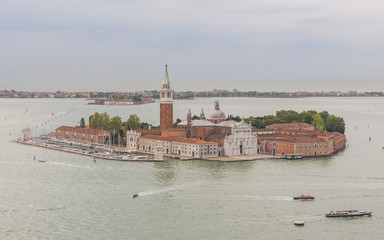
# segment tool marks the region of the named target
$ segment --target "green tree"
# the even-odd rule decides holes
[[[300,122],[311,124],[312,120],[313,122],[313,117],[314,113],[310,111],[302,111],[304,112],[300,113]]]
[[[135,114],[134,114],[130,115],[130,116],[126,122],[125,126],[125,130],[135,130],[139,128],[140,126],[140,118]]]
[[[101,114],[101,128],[99,129],[106,130],[107,130],[109,126],[110,122],[110,116],[105,112]]]
[[[97,112],[95,112],[90,118],[90,128],[93,129],[101,130],[105,130],[109,129],[110,119],[109,115],[105,112],[101,114]]]
[[[301,119],[299,119],[299,114],[295,111],[291,110],[285,111],[287,110],[276,111],[276,117],[280,119],[286,123],[290,123],[297,122]]]
[[[339,132],[344,134],[345,130],[345,123],[343,118],[334,116],[335,115],[331,115],[327,118],[326,125],[326,129],[330,132]]]
[[[81,128],[85,128],[85,121],[83,117],[82,117],[80,121],[80,126]]]
[[[88,121],[90,125],[91,121],[91,120],[93,116],[92,114],[90,117],[89,115],[89,121]]]
[[[135,102],[141,102],[142,100],[142,98],[138,95],[136,95],[132,97],[132,101]]]
[[[175,127],[177,127],[177,124],[183,121],[180,120],[182,119],[177,118],[174,124],[172,125]]]
[[[316,114],[313,116],[313,120],[311,124],[315,126],[315,130],[321,131],[326,130],[326,125],[323,119],[320,114]]]
[[[143,129],[149,129],[149,124],[145,122],[141,122],[143,123],[140,123],[140,128]]]
[[[323,111],[319,113],[322,118],[324,121],[325,123],[327,119],[329,115],[329,113],[327,111]]]
[[[93,129],[98,129],[100,124],[99,121],[100,123],[100,114],[97,112],[95,112],[90,118],[90,128]]]
[[[116,131],[120,129],[121,127],[121,118],[117,116],[116,116],[112,118],[111,118],[110,122],[109,122],[107,130],[116,130]]]

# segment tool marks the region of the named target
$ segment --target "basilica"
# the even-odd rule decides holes
[[[203,108],[200,114],[200,118],[192,120],[192,114],[190,110],[186,113],[186,120],[179,123],[174,127],[173,122],[173,100],[170,82],[166,65],[164,82],[160,91],[160,131],[156,130],[140,130],[127,132],[127,145],[128,149],[138,151],[154,153],[156,148],[162,146],[164,154],[168,154],[186,157],[203,158],[226,156],[230,157],[246,155],[252,156],[258,154],[257,134],[252,132],[252,126],[244,121],[238,122],[226,120],[226,115],[220,108],[218,100],[214,102],[214,109],[206,118]]]

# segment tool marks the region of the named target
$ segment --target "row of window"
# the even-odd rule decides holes
[[[310,153],[306,152],[302,153],[300,151],[300,154],[308,155],[312,155],[312,152],[308,152]],[[322,154],[321,150],[318,154],[321,155]],[[326,150],[324,153],[325,154],[327,154]],[[317,151],[316,153],[315,151],[315,155],[317,155]]]
[[[314,150],[315,149],[319,148],[323,148],[322,147],[321,143],[320,145],[316,143],[313,145]],[[302,150],[303,146],[303,145],[297,145],[297,149],[299,149],[299,146]],[[312,147],[312,145],[309,145],[309,149],[313,148]],[[324,148],[328,147],[326,146],[328,145],[324,144]],[[307,150],[308,146],[306,145],[304,145]]]

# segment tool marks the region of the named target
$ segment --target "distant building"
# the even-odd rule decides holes
[[[198,139],[177,137],[167,137],[152,135],[146,135],[138,139],[137,149],[144,152],[149,152],[154,153],[159,140],[162,144],[164,154],[170,154],[182,156],[199,158],[206,157],[218,157],[218,143],[214,142],[210,142]]]
[[[346,140],[345,135],[337,132],[315,131],[313,126],[305,123],[286,123],[282,124],[274,124],[266,127],[266,130],[259,130],[259,132],[272,130],[274,131],[259,135],[260,152],[276,155],[297,154],[301,154],[304,156],[327,156],[343,149],[346,147]]]
[[[307,123],[280,123],[278,124],[272,124],[265,127],[265,129],[270,130],[290,130],[307,131],[313,131],[315,130],[314,126]]]
[[[103,130],[88,129],[84,128],[76,127],[62,126],[60,127],[55,129],[55,137],[59,139],[63,139],[76,142],[89,143],[93,143],[104,144],[109,137],[111,133],[107,131]]]

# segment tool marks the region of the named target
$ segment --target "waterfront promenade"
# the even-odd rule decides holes
[[[109,149],[112,149],[112,152],[118,152],[127,153],[126,148],[121,147],[117,148],[111,148],[106,145],[100,149],[106,150],[102,153],[90,153],[89,150],[83,150],[86,146],[76,142],[71,142],[72,147],[65,147],[59,144],[68,144],[68,141],[63,141],[58,139],[48,138],[31,140],[17,139],[12,142],[33,146],[40,147],[48,149],[66,152],[90,157],[95,158],[107,160],[121,161],[140,162],[160,162],[164,160],[156,160],[152,158],[144,159],[124,158],[123,154],[115,155],[117,154],[105,154],[105,151]],[[208,161],[229,162],[233,162],[250,161],[266,159],[280,159],[284,156],[276,156],[263,154],[253,155],[246,155],[235,157],[224,157],[226,156],[207,158],[194,158],[190,157],[164,153],[163,155],[170,158],[184,160],[204,160]],[[139,150],[135,152],[148,155],[154,155],[144,151]],[[74,147],[77,143],[80,148]],[[53,141],[56,144],[52,144]]]
[[[161,162],[164,160],[156,160],[151,158],[145,159],[143,159],[125,158],[124,155],[108,154],[89,153],[88,151],[82,151],[76,148],[65,148],[59,145],[51,144],[30,140],[28,140],[18,139],[13,141],[16,143],[24,144],[26,145],[40,147],[49,149],[54,150],[81,155],[99,159],[118,161],[139,162]]]
[[[220,157],[204,158],[203,160],[211,161],[230,162],[231,162],[250,161],[268,159],[281,159],[285,157],[281,156],[271,155],[263,154],[260,154],[256,155],[247,155],[227,157],[224,156]]]

